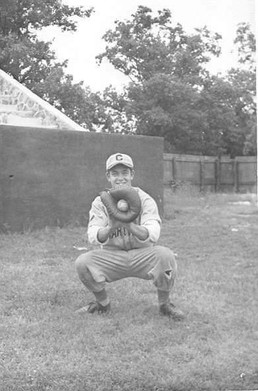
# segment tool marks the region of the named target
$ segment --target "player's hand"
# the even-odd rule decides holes
[[[117,220],[111,216],[109,216],[109,223],[110,231],[112,232],[116,230],[116,229],[121,227],[125,225],[125,224],[118,220]]]

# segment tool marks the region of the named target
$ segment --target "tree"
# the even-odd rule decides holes
[[[236,104],[238,96],[234,86],[229,81],[224,78],[216,76],[212,76],[206,83],[201,93],[200,106],[203,112],[206,112],[208,127],[207,133],[209,134],[211,142],[210,147],[212,143],[218,147],[213,151],[218,155],[225,154],[234,157],[238,155],[242,155],[245,136],[242,128],[236,115]]]
[[[125,108],[127,104],[127,90],[119,94],[112,86],[108,86],[102,93],[98,93],[99,102],[98,111],[98,130],[103,132],[125,134],[135,134],[135,116],[129,112],[125,113]]]
[[[106,33],[104,38],[107,43],[106,51],[97,57],[100,63],[105,57],[112,63],[114,67],[130,77],[131,81],[127,89],[127,99],[124,109],[127,115],[136,118],[137,129],[135,133],[164,137],[166,150],[177,152],[200,153],[207,150],[207,122],[204,117],[202,109],[198,104],[200,100],[200,90],[208,76],[208,73],[204,66],[209,60],[211,56],[218,56],[220,52],[219,41],[221,37],[217,34],[210,33],[207,28],[199,29],[192,35],[187,35],[180,24],[172,25],[170,10],[158,11],[158,16],[154,16],[149,8],[140,6],[136,13],[132,15],[132,19],[125,22],[116,21],[115,29]],[[209,150],[213,150],[214,145]]]
[[[62,1],[58,0],[46,0],[42,2],[41,0],[0,0],[1,24],[0,29],[2,34],[5,36],[12,34],[19,37],[27,37],[31,38],[35,36],[35,32],[38,30],[48,26],[56,26],[60,27],[62,31],[76,31],[77,27],[77,23],[75,17],[89,17],[94,9],[87,10],[82,7],[73,7],[62,4]]]
[[[256,48],[256,41],[254,33],[250,30],[250,25],[246,23],[239,23],[236,33],[236,38],[234,42],[237,46],[238,50],[238,54],[239,66],[230,70],[227,75],[227,79],[234,88],[236,98],[234,107],[236,118],[238,125],[242,132],[243,136],[242,153],[245,155],[257,155],[257,120],[256,97],[256,64],[255,60]]]
[[[114,29],[107,32],[103,37],[107,44],[105,52],[96,57],[99,63],[105,58],[109,60],[114,67],[128,76],[131,81],[125,91],[123,98],[123,105],[122,112],[134,119],[135,133],[164,137],[166,151],[215,155],[228,154],[232,156],[243,154],[244,150],[250,152],[250,144],[253,133],[253,124],[249,109],[253,102],[250,91],[255,85],[253,77],[249,69],[248,74],[239,69],[232,70],[226,77],[210,75],[205,66],[212,56],[219,56],[220,52],[219,42],[222,36],[210,32],[206,27],[202,29],[196,29],[194,34],[187,35],[180,24],[172,25],[170,10],[158,11],[158,16],[153,16],[149,8],[140,6],[131,19],[124,22],[116,21]],[[243,26],[237,30],[237,38],[235,42],[244,53],[255,49],[253,36]],[[241,60],[246,64],[250,61],[251,56],[244,55]]]
[[[172,75],[176,76],[192,84],[196,84],[206,71],[202,65],[208,62],[211,55],[219,56],[220,48],[218,43],[221,37],[219,34],[211,34],[207,28],[196,30],[196,34],[190,36],[185,33],[181,25],[172,26],[171,15],[170,10],[166,9],[158,12],[158,16],[152,16],[152,10],[147,7],[139,6],[136,13],[132,15],[132,19],[124,22],[116,21],[114,30],[109,30],[103,37],[107,44],[105,52],[96,57],[99,63],[105,58],[118,70],[122,72],[129,77],[132,82],[137,83],[145,81],[158,73]]]
[[[191,87],[185,84],[176,78],[172,80],[170,75],[157,74],[141,85],[129,87],[128,92],[129,102],[126,107],[127,112],[135,115],[137,119],[137,134],[141,134],[155,136],[161,136],[165,138],[166,146],[170,151],[177,152],[187,150],[192,151],[197,150],[199,135],[195,133],[191,126],[191,122],[189,119],[197,118],[202,113],[197,113],[195,108],[198,97]]]
[[[37,91],[40,96],[76,122],[77,123],[91,131],[95,131],[95,125],[98,125],[97,109],[100,105],[97,94],[91,92],[89,87],[84,87],[83,82],[73,83],[73,78],[71,75],[65,74],[62,67],[54,67],[51,71],[42,85],[39,83]]]
[[[238,59],[239,63],[243,64],[247,64],[249,70],[251,71],[255,71],[256,66],[255,61],[256,61],[255,57],[256,51],[256,41],[254,33],[251,30],[250,24],[246,23],[239,23],[238,26],[236,33],[236,37],[234,41],[235,45],[237,45],[238,53]]]
[[[245,139],[243,153],[245,155],[257,156],[257,128],[256,115],[251,115],[251,118],[248,124],[249,131]]]
[[[141,86],[134,86],[128,89],[128,95],[129,101],[126,106],[127,112],[136,114],[137,121],[137,134],[141,134],[164,137],[166,151],[177,153],[185,153],[209,155],[233,154],[239,145],[243,146],[243,136],[236,119],[234,106],[235,98],[234,90],[230,83],[215,76],[210,78],[205,87],[200,90],[182,82],[176,78],[172,79],[170,75],[158,74],[147,81]]]
[[[81,114],[78,115],[78,96],[83,97],[83,90],[82,83],[72,84],[73,79],[71,75],[65,76],[64,70],[67,66],[67,61],[58,62],[55,53],[51,48],[51,42],[46,42],[42,41],[37,38],[37,31],[45,27],[52,26],[57,26],[63,31],[76,31],[78,18],[88,17],[91,15],[92,9],[87,10],[82,7],[71,7],[63,4],[58,0],[45,0],[47,1],[35,0],[0,0],[0,68],[11,75],[34,92],[56,106],[70,116],[76,121],[82,114],[82,109],[80,109]],[[67,99],[64,92],[70,97],[75,94],[77,99]]]

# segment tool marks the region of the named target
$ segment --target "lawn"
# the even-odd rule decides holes
[[[186,319],[182,322],[175,322],[159,316],[155,289],[151,282],[134,279],[122,280],[107,286],[112,303],[112,313],[104,316],[75,314],[75,310],[92,299],[91,294],[84,289],[75,272],[74,261],[81,252],[78,248],[89,247],[85,238],[85,228],[79,227],[52,228],[21,234],[0,235],[0,285],[1,307],[0,334],[0,391],[7,391],[144,391],[251,390],[258,389],[258,310],[257,306],[258,250],[258,209],[251,195],[198,195],[189,191],[176,193],[166,190],[165,195],[165,209],[160,243],[173,249],[177,255],[179,273],[173,296],[174,303],[186,313]]]

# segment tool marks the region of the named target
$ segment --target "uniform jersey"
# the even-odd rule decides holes
[[[103,243],[99,242],[97,235],[99,229],[111,225],[109,216],[106,208],[98,195],[93,202],[89,213],[88,236],[89,243],[98,244],[106,248],[128,250],[151,246],[158,241],[160,234],[161,221],[158,210],[157,204],[151,196],[139,188],[135,187],[133,188],[138,192],[141,202],[141,211],[134,223],[142,226],[147,229],[149,234],[147,239],[143,241],[138,239],[136,236],[131,233],[123,226],[116,228],[116,231],[111,232],[107,240]]]

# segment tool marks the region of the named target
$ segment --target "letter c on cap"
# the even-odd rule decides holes
[[[116,160],[119,161],[123,160],[123,156],[121,154],[117,154],[119,155],[116,155]]]

